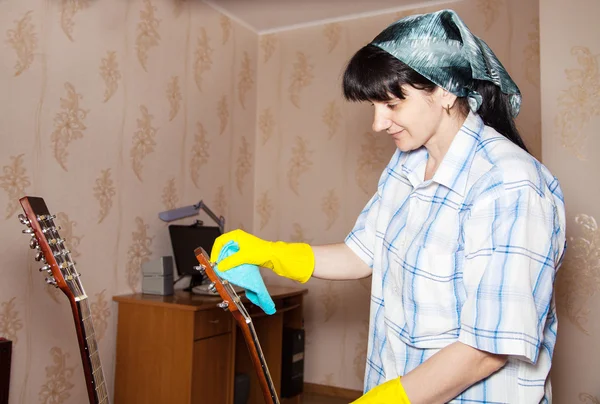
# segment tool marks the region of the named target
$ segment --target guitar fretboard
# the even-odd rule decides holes
[[[249,329],[257,355],[259,359],[262,371],[265,377],[271,398],[274,404],[280,404],[279,399],[267,365],[256,331],[253,325],[252,320],[248,324]]]
[[[93,386],[95,390],[98,404],[108,404],[109,402],[107,385],[106,386],[97,343],[94,330],[91,311],[89,307],[88,299],[84,298],[77,302],[83,333],[85,349],[89,360],[91,370]]]

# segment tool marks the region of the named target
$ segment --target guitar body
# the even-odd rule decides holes
[[[90,404],[109,404],[108,390],[105,381],[99,355],[98,346],[95,336],[91,313],[88,298],[80,281],[80,275],[75,268],[75,264],[71,258],[70,252],[65,245],[65,240],[61,238],[58,232],[61,229],[54,224],[55,216],[50,214],[44,200],[38,197],[24,197],[19,200],[25,213],[19,215],[19,219],[26,227],[23,233],[31,235],[30,248],[37,250],[35,259],[44,263],[39,271],[47,274],[46,283],[59,287],[69,300],[74,320],[85,377],[88,396]]]
[[[280,404],[278,396],[267,365],[266,361],[250,316],[244,306],[240,298],[235,291],[232,284],[227,281],[220,278],[214,271],[208,255],[203,248],[199,247],[194,252],[200,265],[197,269],[205,273],[212,282],[210,288],[215,289],[223,300],[218,306],[226,310],[229,310],[241,330],[249,352],[256,373],[260,384],[264,399],[266,404]]]

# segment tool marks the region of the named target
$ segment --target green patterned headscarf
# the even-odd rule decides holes
[[[475,79],[488,81],[498,86],[503,93],[509,95],[513,117],[519,113],[521,101],[520,91],[503,66],[486,43],[472,33],[456,13],[452,10],[444,10],[429,14],[409,16],[392,24],[377,36],[371,43],[389,53],[435,84],[460,97],[467,97],[472,111],[477,111],[483,102],[481,95],[475,91]]]

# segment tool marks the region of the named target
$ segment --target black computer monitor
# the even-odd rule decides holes
[[[202,247],[210,255],[215,240],[221,233],[219,227],[204,226],[196,224],[193,225],[169,225],[169,231],[173,252],[174,259],[178,275],[191,277],[189,287],[183,290],[191,291],[194,286],[201,285],[204,279],[204,275],[194,268],[199,265],[198,261],[193,251],[198,247]]]

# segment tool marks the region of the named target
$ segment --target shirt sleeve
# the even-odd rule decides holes
[[[378,215],[381,201],[378,193],[375,193],[364,208],[357,219],[354,227],[350,233],[346,237],[345,242],[355,254],[356,253],[369,267],[373,267],[374,253],[374,249],[376,238],[376,222]]]
[[[458,341],[478,349],[492,353],[518,356],[534,364],[537,360],[546,321],[552,302],[554,278],[564,248],[564,229],[560,229],[556,206],[551,200],[543,197],[531,189],[501,192],[497,197],[475,202],[470,215],[463,227],[465,255],[463,274],[466,297],[461,312],[461,327]]]

